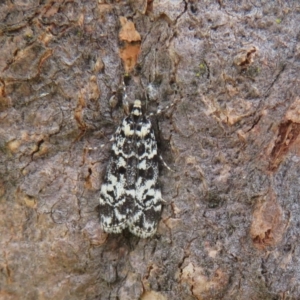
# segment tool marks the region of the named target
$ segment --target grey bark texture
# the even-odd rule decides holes
[[[0,279],[0,300],[31,299],[144,299],[300,299],[300,205],[299,201],[300,189],[300,1],[190,1],[186,0],[162,1],[67,1],[7,0],[0,3]],[[131,104],[136,99],[141,99],[148,114],[176,102],[173,108],[153,119],[161,155],[175,172],[162,167],[160,177],[163,197],[166,202],[156,236],[148,239],[139,239],[126,231],[118,235],[108,235],[102,231],[99,222],[99,191],[109,156],[112,135],[124,116],[122,104],[122,77],[129,75],[127,90]]]

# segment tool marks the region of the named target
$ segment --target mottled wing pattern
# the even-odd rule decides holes
[[[102,184],[100,194],[100,207],[101,211],[100,218],[103,230],[108,233],[119,233],[128,226],[128,221],[133,209],[135,201],[135,189],[133,181],[128,179],[129,174],[134,177],[135,177],[134,171],[137,169],[132,166],[128,167],[128,162],[136,165],[136,160],[135,153],[132,148],[134,137],[133,135],[126,134],[126,131],[132,122],[130,116],[123,120],[122,124],[118,128],[114,136],[114,141],[112,146],[111,153],[103,183]]]
[[[156,232],[157,224],[159,220],[161,212],[161,192],[158,183],[158,163],[157,144],[150,120],[143,116],[140,119],[136,127],[136,149],[138,162],[137,167],[137,174],[135,186],[135,205],[129,223],[129,230],[134,234],[143,238],[151,237]]]
[[[124,119],[121,125],[116,131],[112,148],[111,155],[104,180],[101,189],[100,195],[101,223],[104,231],[110,233],[118,233],[127,227],[134,234],[140,237],[145,238],[152,236],[156,231],[157,224],[159,220],[161,209],[161,193],[157,183],[158,179],[158,167],[157,144],[150,120],[142,115],[141,106],[141,102],[136,100],[130,115]]]

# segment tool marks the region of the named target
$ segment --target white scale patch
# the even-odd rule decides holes
[[[158,185],[158,165],[157,144],[150,120],[142,114],[140,101],[136,100],[129,116],[124,119],[116,131],[112,147],[110,160],[109,160],[105,177],[101,187],[100,198],[100,206],[101,212],[100,219],[103,230],[108,233],[120,233],[123,229],[128,228],[130,232],[142,238],[148,238],[155,234],[161,213],[161,205],[162,201],[161,192]]]

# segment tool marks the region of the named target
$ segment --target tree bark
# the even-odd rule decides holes
[[[300,171],[300,86],[299,82],[300,66],[300,7],[298,1],[142,1],[54,1],[3,1],[0,5],[0,147],[0,300],[29,299],[204,299],[300,299],[300,261],[299,175]],[[147,114],[170,105],[176,104],[161,115],[153,118],[160,153],[174,173],[163,166],[160,173],[160,183],[165,203],[156,236],[140,240],[126,230],[121,234],[109,235],[102,231],[99,220],[99,192],[109,155],[112,135],[126,114],[122,106],[122,80],[126,74],[129,103],[140,98]]]

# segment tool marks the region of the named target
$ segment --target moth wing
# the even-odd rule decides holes
[[[116,131],[109,161],[103,183],[102,184],[100,194],[100,220],[104,231],[108,233],[119,233],[128,226],[128,222],[134,206],[135,190],[134,186],[129,179],[128,181],[129,173],[135,172],[134,162],[136,165],[136,156],[134,151],[132,151],[133,136],[128,134],[127,130],[130,126],[130,117],[126,117]],[[135,177],[135,173],[130,175]]]
[[[162,200],[161,193],[158,183],[159,170],[158,169],[158,163],[157,144],[150,120],[143,118],[141,126],[137,126],[136,133],[136,149],[138,161],[136,168],[135,197],[135,204],[129,222],[129,231],[140,237],[145,238],[149,237],[155,234],[161,213],[161,204]]]

